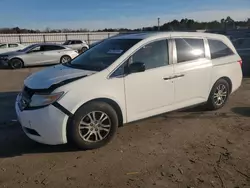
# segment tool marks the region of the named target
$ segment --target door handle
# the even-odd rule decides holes
[[[167,78],[163,78],[163,80],[168,81],[166,80],[170,80],[174,77],[165,77]]]
[[[175,75],[175,78],[184,77],[186,75],[183,74],[179,74],[181,75]]]
[[[179,74],[181,75],[175,75],[170,77],[166,77],[162,79],[166,81],[168,80],[175,79],[175,78],[184,77],[186,75],[182,74]]]

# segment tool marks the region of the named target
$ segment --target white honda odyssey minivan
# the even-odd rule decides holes
[[[15,106],[18,117],[24,131],[28,137],[38,142],[53,145],[71,142],[81,149],[94,149],[105,145],[113,138],[118,127],[126,123],[191,106],[205,103],[208,109],[215,110],[224,106],[228,99],[229,95],[240,87],[242,80],[241,59],[231,42],[226,36],[214,34],[191,32],[158,32],[154,33],[144,33],[130,34],[112,37],[91,48],[68,63],[45,69],[28,77],[24,82],[23,91],[18,95]]]

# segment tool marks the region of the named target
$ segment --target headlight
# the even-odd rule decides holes
[[[63,96],[64,92],[58,92],[60,93],[46,94],[34,94],[31,99],[31,101],[29,105],[31,107],[37,107],[46,106],[51,104],[55,102],[61,98]]]

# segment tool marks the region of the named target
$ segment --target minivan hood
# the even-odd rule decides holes
[[[33,74],[24,80],[24,85],[32,89],[47,89],[53,85],[55,85],[65,81],[68,80],[76,78],[81,78],[95,73],[95,71],[90,71],[68,67],[63,65],[55,65],[57,66],[50,67],[38,72]]]

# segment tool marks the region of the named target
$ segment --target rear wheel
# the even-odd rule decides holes
[[[219,109],[223,107],[227,101],[230,93],[230,89],[229,84],[226,80],[222,79],[219,79],[214,85],[211,91],[207,104],[207,108],[210,110],[215,110]]]
[[[13,69],[19,69],[23,67],[24,65],[23,61],[21,59],[13,58],[15,59],[11,59],[9,62],[9,66]]]
[[[61,63],[66,63],[70,61],[71,61],[71,57],[67,55],[65,55],[61,57],[60,62]]]
[[[89,49],[87,47],[83,47],[80,51],[80,53],[82,53],[86,51],[87,50]]]
[[[71,122],[68,126],[68,137],[69,141],[81,149],[95,149],[103,146],[107,144],[114,136],[116,132],[118,125],[118,118],[116,113],[114,109],[108,104],[104,102],[98,102],[92,102],[85,105],[80,108],[75,114]]]

